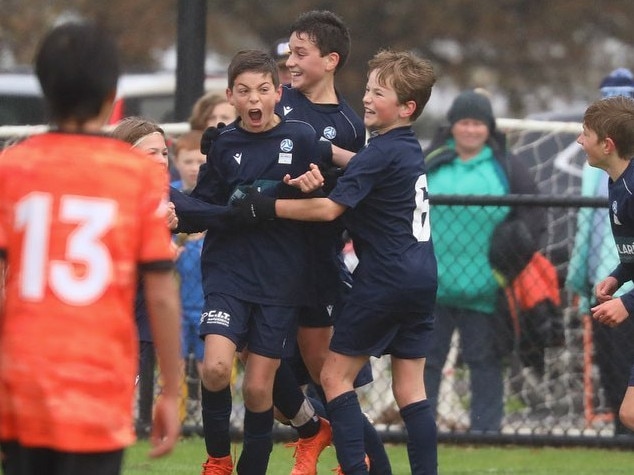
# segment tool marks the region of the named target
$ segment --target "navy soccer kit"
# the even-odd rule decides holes
[[[343,227],[339,221],[329,223],[305,223],[311,251],[311,262],[310,267],[314,281],[310,287],[312,292],[311,300],[313,304],[310,309],[305,308],[300,318],[300,324],[307,326],[332,326],[332,320],[325,312],[326,306],[330,306],[340,301],[341,281],[350,280],[341,257]],[[364,146],[366,137],[363,121],[339,94],[337,104],[317,104],[312,102],[298,90],[288,86],[284,86],[281,100],[277,107],[277,112],[287,118],[293,118],[305,121],[314,127],[322,143],[329,142],[346,150],[357,152]]]
[[[628,166],[621,176],[615,181],[609,178],[608,187],[610,208],[609,213],[610,223],[620,261],[619,265],[610,275],[616,278],[620,284],[634,279],[634,199],[633,195],[634,189],[634,161],[630,160]],[[634,290],[620,296],[622,302],[630,316],[634,315]],[[634,386],[634,366],[632,366],[628,386]]]
[[[203,287],[206,298],[211,294],[220,294],[261,306],[284,307],[290,309],[305,303],[305,281],[302,275],[306,264],[306,247],[301,224],[289,221],[273,220],[252,228],[230,228],[208,231],[203,245],[201,260]],[[318,160],[318,140],[313,128],[305,122],[292,120],[283,121],[267,132],[251,133],[233,124],[222,129],[209,152],[206,164],[201,167],[197,184],[190,196],[219,206],[226,204],[246,186],[256,185],[265,193],[282,198],[301,197],[301,192],[280,182],[285,175],[297,176],[308,170],[310,163]],[[201,319],[200,335],[215,333],[230,325],[231,312],[227,309],[213,309],[207,305]],[[261,334],[259,343],[239,341],[240,336],[230,335],[239,348],[248,343],[251,351],[258,353],[258,345],[268,345],[267,336]],[[281,357],[276,351],[265,355],[271,357]]]
[[[340,95],[337,95],[339,104],[317,104],[312,102],[298,90],[287,85],[283,87],[282,98],[275,110],[286,119],[296,119],[305,121],[311,124],[321,139],[326,140],[342,148],[355,152],[361,149],[365,143],[365,128],[362,120]]]
[[[615,240],[620,263],[611,275],[615,277],[621,284],[634,278],[634,198],[632,194],[634,190],[634,168],[633,161],[630,161],[627,168],[616,181],[609,179],[608,187],[610,208],[609,213],[611,229]],[[620,297],[630,316],[634,314],[634,292],[629,292]]]
[[[350,296],[336,325],[330,348],[337,352],[350,355],[361,354],[377,356],[388,353],[401,358],[417,358],[426,356],[428,336],[433,326],[433,314],[437,285],[437,267],[431,236],[425,167],[422,151],[411,127],[401,127],[371,138],[365,148],[350,160],[345,172],[329,196],[332,200],[349,208],[343,215],[344,224],[351,234],[359,260]]]

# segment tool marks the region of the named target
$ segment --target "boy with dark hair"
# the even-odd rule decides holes
[[[287,338],[295,324],[298,308],[305,300],[305,278],[306,247],[301,223],[280,221],[267,223],[255,228],[227,229],[222,232],[208,232],[204,240],[201,263],[205,301],[200,328],[205,344],[202,372],[203,423],[208,459],[203,466],[203,474],[231,474],[233,467],[230,451],[229,420],[232,406],[230,379],[235,351],[248,348],[243,387],[245,409],[243,451],[237,464],[237,472],[243,474],[265,474],[272,445],[273,404],[272,399],[273,381]],[[281,92],[275,60],[265,52],[249,50],[236,53],[228,69],[228,98],[240,117],[233,123],[218,130],[191,196],[211,204],[222,205],[240,196],[244,187],[254,185],[275,196],[296,198],[302,195],[297,190],[282,183],[284,176],[307,172],[310,162],[319,159],[318,139],[313,128],[304,121],[282,119],[275,111]]]
[[[432,245],[424,159],[420,145],[411,128],[411,123],[420,115],[430,96],[435,77],[431,63],[410,53],[380,51],[369,63],[369,73],[364,100],[364,122],[372,134],[367,146],[350,160],[345,171],[328,197],[297,201],[273,199],[249,190],[243,200],[236,202],[245,220],[258,221],[276,217],[309,221],[330,221],[341,216],[355,243],[359,260],[349,298],[336,322],[329,353],[321,375],[341,474],[368,474],[363,443],[363,417],[353,385],[356,375],[370,357],[391,354],[393,391],[408,434],[408,452],[412,474],[437,474],[436,429],[433,415],[425,394],[424,377],[425,356],[430,346],[437,281],[436,261]],[[285,182],[302,187],[320,175],[314,167],[307,175]]]
[[[609,176],[608,185],[609,212],[610,222],[620,262],[610,275],[596,285],[595,294],[598,303],[590,309],[593,317],[601,323],[613,327],[619,325],[634,312],[634,289],[618,297],[614,297],[615,292],[625,283],[634,279],[634,210],[632,194],[634,187],[634,167],[632,159],[634,155],[634,99],[623,96],[616,96],[597,101],[590,105],[584,114],[583,129],[577,140],[587,154],[588,165],[605,170]],[[634,365],[630,373],[628,387],[620,407],[619,416],[623,425],[634,431]]]
[[[7,475],[52,473],[114,475],[120,473],[124,448],[134,441],[132,412],[138,348],[132,311],[138,270],[144,273],[146,298],[163,378],[162,396],[156,401],[151,456],[161,456],[171,451],[181,431],[178,419],[179,362],[179,298],[173,271],[173,254],[166,222],[167,200],[167,170],[120,141],[99,134],[109,116],[115,96],[119,67],[115,43],[102,31],[89,24],[70,23],[55,28],[45,36],[36,57],[36,72],[55,124],[54,131],[29,138],[4,152],[0,161],[0,373],[0,440],[3,470]]]
[[[331,155],[333,149],[351,156],[362,148],[366,139],[364,123],[335,88],[335,76],[346,63],[350,50],[350,35],[347,27],[341,18],[333,12],[315,10],[302,13],[290,27],[289,52],[286,64],[291,76],[291,84],[283,87],[282,98],[276,110],[288,118],[296,118],[310,123],[321,137],[320,143],[326,155]],[[310,243],[312,280],[310,303],[302,307],[300,312],[297,341],[301,353],[291,357],[303,360],[318,393],[323,400],[323,392],[319,384],[321,369],[326,358],[332,331],[333,317],[347,292],[351,279],[341,256],[344,240],[344,228],[338,220],[332,223],[311,223],[306,225],[307,239]],[[327,421],[317,417],[315,410],[299,388],[299,384],[308,381],[297,381],[284,359],[276,376],[274,397],[277,409],[287,417],[298,432],[299,438],[296,444],[295,461],[292,475],[315,475],[319,455],[330,442],[331,432]],[[391,470],[382,442],[371,423],[366,420],[366,449],[372,461],[373,471],[378,474],[389,475]],[[369,363],[362,371],[355,383],[355,388],[373,381]],[[334,166],[327,172],[334,179],[341,171]]]

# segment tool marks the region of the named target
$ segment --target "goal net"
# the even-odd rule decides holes
[[[582,171],[585,160],[585,154],[576,140],[582,129],[581,122],[559,122],[543,120],[519,119],[497,119],[498,128],[506,132],[509,146],[512,151],[527,163],[537,182],[540,192],[545,195],[580,197]],[[565,270],[574,241],[577,208],[549,207],[547,212],[548,232],[543,251],[558,269],[560,279],[565,279]]]

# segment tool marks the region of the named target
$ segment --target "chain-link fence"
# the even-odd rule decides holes
[[[440,440],[452,440],[547,444],[627,445],[634,443],[634,436],[617,423],[618,404],[627,386],[629,368],[634,361],[634,332],[627,321],[627,328],[617,330],[618,336],[600,336],[604,329],[578,308],[578,297],[564,287],[567,265],[559,263],[557,293],[560,298],[559,306],[551,307],[552,313],[545,316],[549,328],[559,329],[561,338],[547,339],[538,331],[530,331],[530,313],[525,315],[522,308],[516,309],[519,315],[509,311],[497,317],[503,322],[507,319],[508,338],[514,343],[509,351],[500,355],[503,363],[504,397],[504,415],[499,431],[482,433],[471,431],[470,410],[471,390],[469,368],[463,361],[458,344],[459,335],[455,332],[447,361],[443,369],[437,409],[437,421]],[[406,434],[391,392],[391,372],[388,358],[372,359],[375,382],[358,390],[362,407],[386,440],[405,441]],[[447,212],[466,206],[492,209],[501,206],[538,206],[550,211],[564,212],[575,219],[579,209],[605,208],[608,200],[599,198],[536,196],[479,197],[474,196],[436,196],[431,198],[433,206],[443,206]],[[198,379],[195,364],[190,359],[185,366],[182,413],[185,433],[202,433]],[[237,362],[233,388],[234,400],[232,423],[235,435],[239,436],[242,428],[241,367]],[[150,404],[148,388],[142,388],[139,408],[139,428],[147,427],[147,408]],[[469,246],[469,230],[458,230],[455,251],[461,252],[459,246]],[[563,240],[568,259],[576,236],[572,233]],[[276,424],[276,434],[282,438],[290,436],[288,429]],[[516,324],[519,320],[520,330],[526,332],[520,345]],[[535,348],[532,360],[524,357]],[[523,286],[530,286],[530,280],[523,280]],[[548,260],[548,253],[542,250]]]

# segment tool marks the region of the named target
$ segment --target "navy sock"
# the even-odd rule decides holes
[[[291,421],[291,425],[297,430],[300,438],[308,438],[314,436],[319,431],[320,425],[318,417],[310,409],[310,402],[305,405],[306,397],[299,387],[299,386],[291,368],[283,359],[275,375],[273,390],[273,399],[275,407],[288,419]],[[300,423],[295,419],[301,409],[303,411]]]
[[[392,475],[391,465],[383,443],[378,433],[375,428],[365,415],[363,415],[364,437],[364,445],[365,451],[370,459],[370,475]],[[321,400],[325,401],[325,396],[323,389],[320,385],[314,385],[314,391]],[[320,410],[318,407],[318,401],[310,399],[317,412],[321,416]],[[326,417],[324,414],[322,417]]]
[[[207,453],[213,457],[224,457],[230,454],[231,443],[229,431],[232,406],[231,390],[229,386],[219,391],[215,392],[209,391],[201,384],[203,431]]]
[[[305,399],[304,395],[300,388],[296,378],[287,362],[281,360],[280,365],[276,372],[273,387],[273,401],[276,408],[289,420],[295,417]]]
[[[370,460],[370,475],[392,475],[391,465],[383,443],[377,431],[368,418],[364,414],[364,445],[365,451]]]
[[[407,447],[411,470],[411,475],[437,475],[437,429],[432,410],[431,405],[428,400],[424,400],[407,405],[401,409],[400,413],[405,425],[408,435]]]
[[[364,432],[364,418],[355,391],[349,391],[338,396],[329,402],[326,407],[330,420],[335,448],[340,466],[346,475],[368,474],[367,467],[365,463]]]
[[[274,418],[272,406],[269,410],[257,413],[245,408],[244,425],[244,434],[243,449],[236,468],[238,475],[266,475],[270,454],[272,450],[272,429]]]

